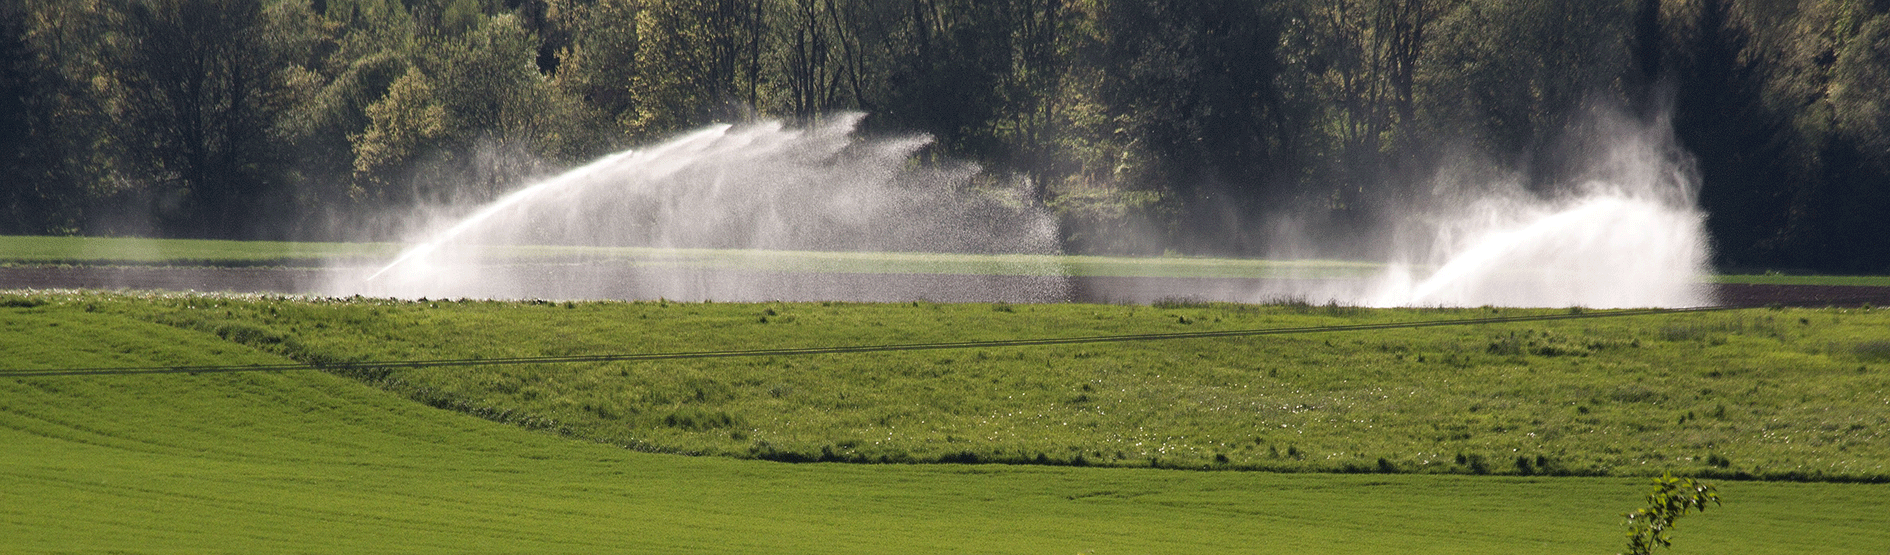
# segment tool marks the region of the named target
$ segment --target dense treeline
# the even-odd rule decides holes
[[[764,118],[815,119],[840,111],[864,111],[870,131],[926,131],[938,140],[928,155],[979,161],[990,179],[1024,184],[1064,221],[1065,243],[1077,251],[1258,252],[1272,240],[1262,222],[1283,213],[1327,236],[1370,230],[1442,169],[1472,159],[1545,189],[1573,179],[1577,152],[1594,141],[1595,114],[1621,113],[1653,123],[1670,117],[1680,144],[1695,156],[1720,265],[1890,272],[1890,0],[535,0],[0,0],[1,233],[127,233],[254,238],[338,236],[370,214],[427,203],[486,198],[528,176],[703,124]]]

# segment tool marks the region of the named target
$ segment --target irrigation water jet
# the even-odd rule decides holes
[[[1544,192],[1528,191],[1516,181],[1440,178],[1430,201],[1397,216],[1381,244],[1389,245],[1385,268],[1377,277],[1361,281],[1328,281],[1291,289],[1266,289],[1261,295],[1332,301],[1361,306],[1487,306],[1624,308],[1643,307],[1692,307],[1713,304],[1707,278],[1708,244],[1691,157],[1676,146],[1667,121],[1641,122],[1601,114],[1588,124],[1591,144],[1581,172],[1567,185]]]
[[[1256,302],[1285,298],[1366,306],[1688,307],[1711,304],[1705,284],[1707,245],[1689,158],[1675,147],[1667,125],[1602,121],[1587,170],[1556,191],[1528,191],[1516,182],[1440,179],[1431,201],[1400,215],[1382,241],[1389,254],[1376,278],[1257,277],[1232,285],[1195,278],[1069,277],[1059,256],[1055,219],[1018,186],[994,186],[971,165],[916,164],[914,154],[930,142],[923,136],[864,139],[855,133],[861,114],[842,114],[810,127],[794,128],[777,121],[707,127],[650,147],[619,152],[442,219],[421,218],[408,248],[384,266],[340,271],[320,293],[415,298],[765,300],[1091,302],[1146,302],[1166,298]],[[926,271],[926,253],[999,255],[989,272]],[[870,255],[831,267],[819,265],[849,252],[916,254]],[[900,268],[873,266],[900,257],[920,261]]]
[[[323,293],[400,297],[541,298],[665,298],[685,300],[955,300],[965,296],[1041,302],[1065,300],[1061,266],[1045,256],[1057,252],[1055,219],[1016,189],[978,181],[979,168],[969,165],[920,165],[912,156],[931,141],[923,136],[864,139],[854,133],[863,114],[833,115],[821,124],[796,129],[778,121],[706,127],[653,146],[619,152],[517,190],[451,219],[424,219],[406,249],[384,267],[339,273]],[[850,266],[839,276],[804,267],[782,272],[769,259],[817,260],[831,252],[893,252],[1028,255],[1009,259],[1005,272],[1034,278],[1000,280],[889,275],[894,269]]]
[[[1512,216],[1469,232],[1461,242],[1450,242],[1445,254],[1431,264],[1393,263],[1377,281],[1367,304],[1375,306],[1525,306],[1617,308],[1640,307],[1688,307],[1705,305],[1705,250],[1700,215],[1639,198],[1612,192],[1579,197],[1555,203],[1510,205],[1506,211]],[[1422,279],[1414,277],[1420,269],[1430,270]]]

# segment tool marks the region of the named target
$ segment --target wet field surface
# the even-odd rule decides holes
[[[1267,278],[1219,278],[761,272],[734,270],[620,267],[588,265],[511,266],[500,272],[485,271],[483,282],[451,284],[438,290],[440,298],[505,298],[716,301],[989,302],[1036,303],[1059,302],[1146,304],[1168,301],[1283,302],[1324,303],[1328,300],[1276,292],[1326,289],[1343,280],[1287,280]],[[350,280],[348,271],[304,268],[236,268],[144,266],[22,266],[0,268],[0,289],[84,289],[296,294],[328,296],[387,296],[375,283]],[[1722,284],[1712,286],[1718,304],[1732,306],[1825,306],[1890,305],[1890,287]]]

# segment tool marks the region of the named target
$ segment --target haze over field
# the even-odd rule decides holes
[[[864,140],[852,135],[863,114],[841,114],[818,126],[791,128],[776,120],[741,126],[714,125],[651,146],[618,152],[551,178],[526,185],[484,205],[454,210],[468,215],[455,219],[415,217],[412,247],[381,268],[338,277],[326,293],[413,297],[581,298],[592,284],[567,284],[558,279],[523,281],[485,257],[491,245],[532,245],[788,251],[1049,254],[1057,252],[1055,219],[1015,188],[972,187],[976,166],[916,165],[910,158],[931,141],[923,136]],[[686,270],[666,271],[659,268],[638,274],[640,297],[752,298],[767,295],[776,288],[732,279],[693,294],[685,293]],[[1024,272],[1052,276],[1060,269],[1047,258]],[[1052,300],[1061,294],[1053,283],[1031,296]]]
[[[651,146],[623,151],[513,191],[487,204],[453,209],[457,220],[425,213],[414,218],[409,248],[383,267],[338,272],[321,293],[403,297],[586,298],[606,280],[629,280],[611,285],[635,298],[877,300],[937,299],[952,293],[927,286],[873,287],[872,280],[901,280],[869,267],[849,267],[839,279],[862,283],[851,291],[816,291],[766,278],[722,277],[738,269],[654,268],[598,273],[523,270],[491,257],[492,247],[514,245],[758,250],[750,258],[767,258],[767,251],[855,251],[1040,255],[1057,252],[1057,223],[1017,182],[1008,187],[975,185],[976,168],[915,164],[911,156],[930,141],[917,137],[865,139],[854,136],[861,114],[850,114],[813,127],[794,128],[779,122],[707,127]],[[1709,256],[1690,160],[1674,146],[1665,124],[1640,126],[1615,117],[1578,183],[1539,193],[1485,169],[1438,176],[1431,192],[1395,220],[1367,251],[1386,254],[1384,273],[1368,279],[1283,279],[1219,300],[1248,302],[1286,297],[1361,306],[1501,306],[1674,307],[1709,305],[1702,284]],[[1005,269],[1006,273],[1053,279],[1009,282],[1020,300],[1064,301],[1063,268],[1053,257]],[[1295,252],[1336,251],[1311,231],[1278,228]],[[1206,298],[1182,287],[1179,296]]]

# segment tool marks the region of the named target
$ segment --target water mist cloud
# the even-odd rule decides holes
[[[1342,302],[1373,306],[1395,306],[1678,307],[1711,304],[1705,281],[1709,256],[1703,213],[1697,208],[1697,180],[1691,158],[1675,146],[1668,122],[1640,123],[1623,118],[1600,117],[1590,127],[1589,148],[1577,158],[1580,170],[1571,181],[1546,191],[1528,191],[1516,180],[1468,180],[1440,176],[1429,203],[1398,217],[1385,241],[1389,245],[1386,271],[1364,285],[1318,291]]]
[[[579,257],[520,265],[515,249],[509,257],[493,255],[509,246],[776,251],[1056,254],[1055,219],[1013,190],[972,186],[979,169],[969,164],[921,166],[912,156],[931,142],[923,135],[870,139],[853,134],[862,114],[839,114],[811,127],[795,128],[778,121],[706,127],[649,147],[623,151],[511,192],[484,206],[463,208],[452,219],[418,218],[409,248],[383,268],[342,273],[324,293],[403,297],[748,299],[805,298],[821,284],[784,285],[785,281],[819,280],[817,276],[663,267],[661,261],[586,261]],[[888,282],[885,287],[910,293],[841,292],[841,298],[925,297],[924,288]],[[1061,288],[1060,281],[1028,282],[1032,288]],[[1056,298],[1056,291],[1032,291],[1026,298]],[[1045,262],[1042,274],[1056,273],[1055,265]]]
[[[1259,274],[1235,288],[1184,278],[1074,278],[1063,274],[1055,217],[1025,195],[1021,184],[991,185],[972,164],[919,164],[913,155],[930,143],[923,135],[866,139],[853,132],[862,115],[847,113],[801,129],[775,121],[703,128],[651,146],[616,153],[508,193],[492,203],[461,208],[450,218],[415,216],[409,248],[384,267],[344,269],[320,293],[404,297],[907,301],[920,299],[1034,302],[1069,300],[1144,302],[1161,296],[1254,302],[1288,298],[1369,306],[1675,307],[1710,304],[1704,281],[1708,249],[1691,158],[1675,146],[1667,123],[1600,117],[1591,122],[1563,182],[1535,188],[1482,164],[1458,164],[1437,172],[1429,192],[1390,219],[1369,249],[1384,269],[1372,278]],[[1026,255],[994,274],[901,273],[855,264],[839,270],[771,267],[768,259],[791,251]],[[1306,254],[1336,248],[1294,228],[1291,217],[1275,220],[1267,232]],[[585,252],[620,247],[640,249],[638,256],[589,257]]]

